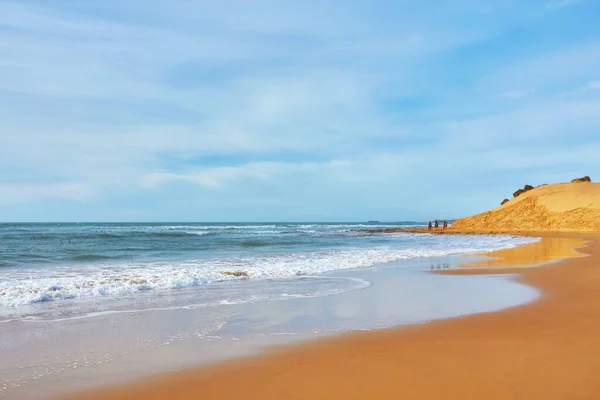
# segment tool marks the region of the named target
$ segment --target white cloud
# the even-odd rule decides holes
[[[165,183],[177,181],[192,183],[208,188],[214,188],[219,187],[225,184],[241,180],[252,180],[267,181],[277,178],[282,178],[286,179],[289,175],[300,174],[314,174],[329,170],[350,167],[352,163],[345,160],[332,160],[324,163],[305,163],[269,162],[254,162],[236,166],[204,168],[190,172],[182,173],[169,173],[165,172],[153,173],[147,175],[142,179],[140,183],[142,187],[151,188],[156,188]]]
[[[571,46],[559,47],[543,53],[534,53],[525,57],[515,57],[491,70],[476,81],[477,88],[483,93],[504,93],[507,87],[525,88],[517,91],[535,87],[536,93],[542,93],[547,88],[566,83],[574,85],[595,76],[600,68],[600,41],[594,41],[579,43]]]
[[[577,94],[560,103],[552,102],[552,88],[588,82],[600,68],[600,42],[558,43],[547,52],[504,58],[491,50],[489,58],[474,66],[453,62],[456,48],[486,45],[485,38],[499,38],[516,23],[520,28],[539,15],[539,6],[503,2],[472,7],[472,2],[441,1],[433,14],[428,7],[412,2],[379,5],[357,1],[350,4],[309,0],[304,2],[261,0],[251,3],[232,1],[143,1],[62,2],[58,0],[39,7],[10,1],[0,2],[0,44],[0,162],[2,194],[12,193],[12,199],[65,199],[101,201],[102,197],[143,187],[156,189],[153,195],[166,195],[165,183],[191,183],[183,190],[204,190],[219,201],[217,188],[291,187],[304,179],[319,185],[311,190],[368,197],[367,190],[418,190],[425,175],[429,185],[450,184],[486,169],[506,170],[503,159],[519,142],[578,135],[596,125],[594,93]],[[539,148],[528,167],[547,165]],[[107,20],[114,10],[120,11],[120,23]],[[499,92],[506,98],[525,98],[521,101],[499,101]],[[94,16],[94,9],[108,11],[103,18]],[[53,186],[46,182],[73,182]],[[377,202],[397,200],[380,197]],[[317,162],[311,160],[346,160]]]
[[[532,89],[522,89],[520,90],[513,90],[503,93],[502,97],[514,99],[526,97],[531,94],[536,90]]]
[[[547,8],[552,10],[556,10],[560,9],[574,5],[583,1],[584,0],[554,0],[556,1],[551,1],[545,4]]]
[[[291,75],[313,69],[352,70],[351,65],[376,57],[390,57],[410,63],[428,55],[480,37],[479,32],[463,32],[458,28],[446,29],[444,34],[403,28],[404,24],[395,24],[393,33],[395,40],[383,40],[356,14],[339,7],[319,2],[285,4],[271,1],[253,2],[251,7],[239,2],[215,5],[207,1],[195,2],[155,2],[153,8],[162,19],[176,21],[177,29],[170,24],[151,27],[140,22],[120,23],[63,12],[59,6],[35,7],[14,2],[0,3],[0,25],[23,32],[4,36],[0,42],[0,50],[3,55],[0,65],[0,89],[23,93],[58,96],[66,98],[147,99],[164,100],[176,103],[197,104],[198,97],[210,95],[202,90],[196,92],[170,85],[169,76],[177,76],[187,64],[193,73],[195,69],[228,70],[233,64],[248,69],[247,73],[260,76],[271,75],[272,66],[269,61],[283,61],[292,68],[287,71]],[[201,81],[203,90],[210,86],[210,76]],[[134,7],[147,8],[146,2],[133,2]],[[331,23],[329,16],[334,14],[341,23]],[[290,47],[287,38],[296,43]]]
[[[600,80],[592,80],[587,83],[587,88],[590,89],[596,90],[600,89]]]
[[[467,151],[475,149],[480,150],[490,149],[494,147],[505,147],[509,148],[515,145],[538,147],[545,144],[551,146],[559,139],[577,142],[579,137],[585,138],[593,135],[600,124],[600,100],[572,100],[570,101],[548,101],[535,103],[528,106],[502,113],[446,123],[439,129],[444,133],[446,142],[454,142],[454,147],[460,147]]]
[[[88,184],[76,182],[74,183],[40,184],[0,184],[0,205],[15,204],[34,201],[44,201],[50,199],[56,199],[82,201],[91,199],[94,195],[94,191]]]

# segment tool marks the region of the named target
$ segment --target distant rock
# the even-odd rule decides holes
[[[583,176],[585,177],[573,179],[571,182],[572,183],[587,182],[591,182],[591,178],[588,176]]]
[[[515,192],[513,193],[513,197],[515,198],[522,194],[526,192],[534,189],[534,187],[530,185],[525,185],[523,189],[519,189]]]
[[[509,199],[504,199],[501,203],[501,205],[503,205],[508,202],[509,202]]]

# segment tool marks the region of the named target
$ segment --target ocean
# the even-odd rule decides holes
[[[0,321],[12,319],[52,319],[75,318],[103,313],[170,307],[206,307],[244,302],[258,302],[333,295],[366,287],[370,283],[359,280],[327,278],[327,272],[372,267],[393,261],[486,251],[516,246],[531,239],[502,236],[435,236],[416,234],[378,234],[375,230],[383,228],[421,226],[414,223],[376,224],[354,223],[178,223],[174,224],[164,223],[50,223],[46,224],[0,224]]]
[[[266,347],[351,331],[377,329],[504,309],[534,300],[539,295],[536,289],[514,281],[510,275],[455,276],[429,273],[433,270],[453,268],[471,257],[467,254],[512,247],[538,239],[507,236],[466,236],[376,232],[382,228],[424,226],[416,223],[375,224],[359,223],[216,223],[6,224],[0,224],[0,396],[4,399],[43,399],[87,387],[121,382],[143,376],[255,353]]]

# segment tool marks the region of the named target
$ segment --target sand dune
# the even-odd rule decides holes
[[[457,220],[452,226],[452,230],[491,231],[531,231],[592,232],[600,232],[600,183],[583,182],[579,183],[561,183],[541,186],[526,192],[495,209],[476,215]]]

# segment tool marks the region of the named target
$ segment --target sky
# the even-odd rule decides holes
[[[565,181],[585,175],[600,180],[600,0],[456,0],[452,1],[200,0],[0,0],[0,221],[394,221],[460,217],[493,208],[523,185]]]

